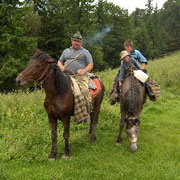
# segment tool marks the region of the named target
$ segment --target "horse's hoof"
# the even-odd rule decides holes
[[[90,142],[93,143],[95,143],[96,139],[96,137],[95,136],[91,136],[90,138]]]
[[[137,152],[137,145],[135,144],[131,144],[130,149],[131,152],[134,153],[132,152]]]
[[[62,155],[61,158],[64,159],[70,159],[70,156],[68,155]]]
[[[50,155],[49,153],[48,160],[51,161],[55,161],[56,158],[58,153],[51,153]]]
[[[116,142],[115,145],[117,146],[121,146],[123,144],[119,142]]]
[[[49,158],[47,159],[51,162],[55,161],[55,158]]]

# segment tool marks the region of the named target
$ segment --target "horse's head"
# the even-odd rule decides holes
[[[38,51],[40,52],[35,53],[31,60],[30,59],[29,63],[25,69],[17,76],[16,81],[16,82],[18,86],[22,86],[30,82],[36,81],[39,82],[43,81],[47,75],[50,69],[50,64],[54,62],[52,58],[46,53],[42,52]]]
[[[137,141],[139,128],[140,122],[141,121],[137,118],[132,116],[133,117],[127,117],[126,120],[127,125],[126,129],[129,141],[131,145],[131,151],[134,152],[137,150],[137,144],[136,146]]]
[[[134,68],[134,66],[133,65],[129,65],[126,69],[126,72],[127,76],[131,74],[133,74]]]

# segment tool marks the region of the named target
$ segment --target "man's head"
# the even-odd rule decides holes
[[[126,62],[129,62],[130,58],[129,52],[125,50],[121,52],[120,55],[121,59]]]
[[[132,51],[133,47],[133,42],[130,40],[126,40],[124,43],[124,47],[126,50],[127,51],[130,53]]]
[[[83,44],[82,37],[79,31],[78,31],[72,36],[71,40],[72,46],[72,48],[76,50],[77,49],[79,49],[82,45]]]

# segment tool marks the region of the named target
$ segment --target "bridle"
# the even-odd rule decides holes
[[[46,82],[50,75],[51,65],[51,64],[55,62],[51,62],[49,63],[48,63],[47,67],[45,69],[37,80],[36,80],[29,78],[25,77],[21,72],[20,75],[22,77],[24,77],[22,78],[30,82],[35,81],[41,86]]]
[[[36,80],[38,84],[42,86],[47,80],[49,77],[50,76],[51,64],[48,64],[46,68],[42,74],[41,74],[40,78],[39,78]],[[47,75],[46,74],[49,69],[49,71]],[[45,75],[46,75],[46,76],[45,77]]]

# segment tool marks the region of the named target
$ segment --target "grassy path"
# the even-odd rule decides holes
[[[180,123],[180,98],[167,92],[158,102],[154,103],[148,101],[143,111],[138,144],[139,150],[138,152],[133,154],[129,152],[129,144],[124,132],[124,141],[122,147],[116,147],[114,142],[115,142],[117,135],[119,123],[119,106],[117,105],[114,107],[108,105],[107,100],[103,104],[97,134],[97,142],[92,146],[89,141],[88,128],[87,124],[73,125],[72,123],[71,132],[71,153],[72,155],[70,160],[57,159],[55,162],[49,162],[46,160],[50,149],[50,138],[49,129],[46,128],[48,135],[47,145],[44,147],[44,142],[39,141],[39,144],[35,142],[34,148],[38,149],[34,153],[30,152],[29,156],[34,156],[35,160],[28,159],[28,154],[23,154],[25,146],[22,142],[22,150],[17,151],[20,161],[16,158],[9,160],[7,158],[0,162],[0,179],[17,180],[37,180],[84,179],[99,179],[106,180],[123,179],[128,180],[133,179],[156,180],[176,180],[180,179],[180,135],[179,131]],[[59,151],[63,152],[62,127],[60,127],[59,138]],[[0,155],[3,160],[3,151]],[[33,147],[28,150],[33,152]],[[48,126],[46,121],[44,125]],[[41,157],[43,159],[36,158],[37,157]]]
[[[71,160],[58,159],[54,162],[49,162],[47,158],[51,148],[50,131],[46,114],[43,106],[44,92],[9,94],[0,94],[0,180],[95,180],[180,180],[180,98],[179,94],[180,84],[179,86],[180,78],[179,73],[180,63],[179,59],[180,52],[160,60],[149,62],[148,71],[152,78],[156,80],[160,85],[162,90],[162,94],[157,102],[153,103],[149,101],[145,104],[142,114],[138,143],[138,152],[133,154],[129,152],[129,143],[124,132],[124,139],[122,147],[115,146],[115,142],[117,137],[119,127],[120,113],[119,105],[114,106],[110,106],[108,102],[108,95],[112,85],[112,81],[118,69],[109,70],[99,73],[99,76],[104,83],[106,88],[106,92],[101,111],[99,122],[97,129],[97,141],[94,145],[89,143],[88,124],[75,125],[71,122],[71,134],[70,138],[71,150]],[[62,124],[60,123],[58,133],[58,150],[62,154],[64,144],[62,136]]]

